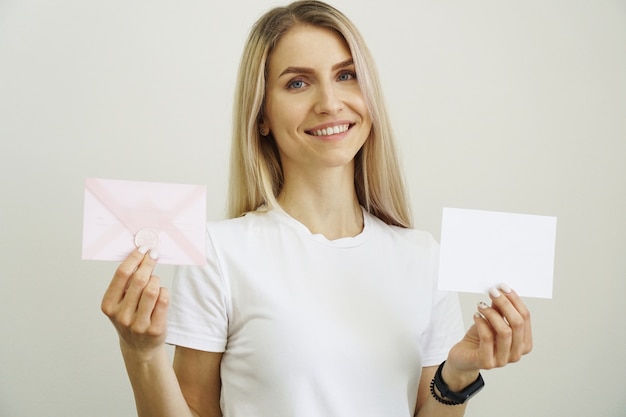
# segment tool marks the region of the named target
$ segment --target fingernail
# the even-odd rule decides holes
[[[479,312],[475,312],[474,315],[475,318],[481,318],[481,319],[485,317],[480,313]]]
[[[506,284],[504,283],[502,283],[497,287],[501,290],[508,294],[509,294],[512,292],[512,288]]]
[[[478,303],[478,308],[482,309],[486,309],[490,307],[485,303],[486,302],[481,301],[479,302]]]
[[[155,250],[151,250],[149,254],[149,255],[153,260],[157,260],[159,257],[159,253]]]
[[[489,292],[490,293],[492,297],[496,298],[501,296],[501,294],[499,290],[495,287],[494,287],[490,289]]]
[[[148,248],[149,249],[147,245],[141,245],[138,249],[139,253],[142,253],[140,254],[144,255],[148,252]]]

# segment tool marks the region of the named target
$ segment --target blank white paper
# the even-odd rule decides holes
[[[452,208],[444,208],[442,220],[439,272],[439,289],[462,292],[485,293],[491,288],[505,282],[521,296],[543,298],[552,298],[556,230],[556,217]]]

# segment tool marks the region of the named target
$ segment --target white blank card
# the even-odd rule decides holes
[[[556,227],[556,217],[451,208],[443,208],[439,271],[439,289],[462,292],[485,293],[491,288],[501,283],[506,283],[522,296],[544,298],[552,298]]]

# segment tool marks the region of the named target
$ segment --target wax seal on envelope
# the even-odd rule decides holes
[[[146,246],[150,250],[157,248],[159,244],[159,239],[158,234],[155,230],[147,229],[141,229],[136,233],[134,238],[134,242],[137,248],[142,246]]]

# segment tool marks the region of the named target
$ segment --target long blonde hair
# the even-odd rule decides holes
[[[360,86],[363,92],[372,120],[372,129],[369,137],[355,157],[355,187],[359,203],[368,211],[388,224],[404,227],[411,227],[410,211],[403,179],[400,170],[396,148],[373,59],[359,31],[346,16],[331,6],[319,1],[304,0],[270,10],[258,20],[252,28],[245,46],[239,69],[234,105],[228,216],[236,217],[265,205],[270,208],[279,206],[275,199],[283,186],[283,173],[277,147],[272,137],[262,137],[258,131],[264,105],[268,56],[286,32],[297,24],[307,24],[333,30],[344,38],[352,54]]]

